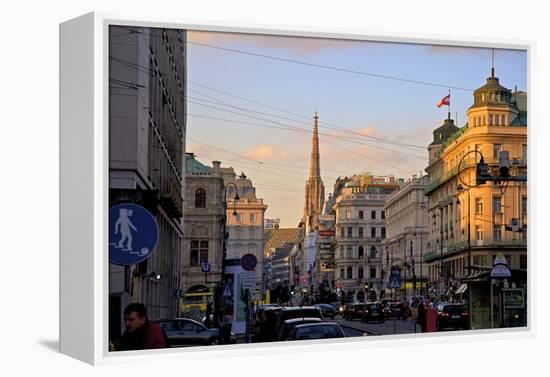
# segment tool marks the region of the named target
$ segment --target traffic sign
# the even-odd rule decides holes
[[[253,271],[257,265],[257,259],[254,254],[249,253],[242,256],[240,261],[241,265],[242,268],[247,271]]]
[[[390,288],[401,288],[401,277],[400,273],[401,273],[400,269],[396,268],[392,268],[390,273],[387,287]]]
[[[210,265],[208,261],[203,261],[201,264],[201,268],[202,272],[206,273],[210,272]]]
[[[159,236],[159,232],[158,225],[155,218],[148,210],[141,206],[129,203],[115,205],[109,209],[109,258],[110,262],[118,265],[127,266],[137,264],[148,258],[155,249]]]
[[[508,266],[508,263],[506,259],[502,253],[499,253],[495,258],[492,269],[491,268],[490,277],[492,278],[503,279],[510,278],[511,276],[511,272]]]

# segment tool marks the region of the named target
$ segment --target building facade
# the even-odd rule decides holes
[[[232,168],[221,171],[225,174],[224,184],[225,186],[225,194],[227,201],[227,217],[226,230],[228,237],[226,244],[228,258],[240,258],[246,254],[252,254],[257,258],[256,275],[256,288],[254,294],[254,298],[259,300],[265,295],[264,260],[263,249],[264,251],[264,224],[265,212],[268,206],[264,204],[263,199],[256,197],[256,190],[251,181],[243,173],[237,178]],[[235,200],[237,191],[239,199]]]
[[[456,290],[458,283],[469,280],[473,283],[477,276],[480,283],[489,284],[486,275],[498,253],[504,255],[513,274],[513,284],[519,287],[524,284],[527,265],[527,183],[522,181],[476,183],[476,165],[481,159],[488,164],[489,174],[499,176],[499,158],[509,154],[510,174],[514,176],[527,176],[527,96],[525,92],[512,91],[502,86],[492,70],[486,84],[474,91],[474,102],[467,111],[468,123],[451,134],[442,135],[440,128],[434,131],[434,142],[429,146],[430,160],[426,170],[430,178],[424,193],[428,196],[428,209],[430,229],[429,253],[424,257],[429,266],[429,278],[432,283],[434,293],[451,297]],[[480,306],[472,312],[472,324],[480,328],[488,324],[488,303],[471,298],[472,304]],[[484,294],[488,298],[489,285]]]
[[[110,26],[109,33],[109,197],[111,206],[125,202],[132,202],[144,206],[155,216],[159,230],[159,240],[155,250],[148,259],[137,265],[125,266],[109,265],[109,318],[111,339],[118,337],[123,330],[122,311],[129,302],[140,302],[146,305],[149,317],[153,319],[178,316],[178,296],[181,274],[180,267],[183,233],[183,189],[185,185],[184,162],[186,126],[186,102],[185,98],[186,68],[186,34],[185,30]]]
[[[183,245],[182,272],[182,288],[184,293],[209,292],[213,293],[216,286],[222,278],[222,270],[225,212],[223,198],[224,183],[220,171],[220,162],[214,161],[211,167],[204,165],[198,161],[192,153],[186,153],[186,177],[184,226],[186,231],[184,236]],[[201,267],[202,262],[208,262],[210,269],[206,276]]]
[[[379,297],[383,289],[381,248],[382,242],[386,237],[386,223],[384,206],[390,194],[397,189],[398,185],[392,177],[376,177],[369,175],[356,175],[347,180],[336,199],[333,208],[335,215],[335,276],[337,288],[341,293],[341,297],[347,302],[364,302]]]
[[[423,263],[423,256],[426,252],[429,239],[427,198],[424,194],[427,180],[427,175],[419,178],[414,177],[407,182],[400,181],[399,189],[395,191],[389,196],[385,205],[387,239],[382,243],[383,259],[383,282],[386,283],[392,266],[397,266],[401,271],[401,289],[397,290],[397,296],[402,297],[407,297],[413,294],[420,294],[425,295],[426,284],[428,279],[428,266]],[[386,294],[390,291],[386,288]]]

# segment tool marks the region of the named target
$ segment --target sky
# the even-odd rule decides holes
[[[460,127],[466,123],[466,111],[473,102],[473,90],[485,84],[491,70],[492,49],[278,36],[250,34],[188,31],[187,57],[188,71],[188,106],[186,151],[195,153],[198,160],[209,166],[213,160],[222,161],[222,167],[234,167],[237,173],[244,172],[253,182],[257,194],[268,206],[265,218],[280,218],[282,227],[296,227],[301,219],[304,203],[305,182],[308,177],[314,112],[319,115],[320,164],[326,195],[332,191],[336,178],[369,172],[376,175],[409,178],[423,174],[428,160],[427,146],[432,141],[432,131],[441,125],[447,115],[448,107],[437,108],[437,103],[451,91],[451,114]],[[501,84],[510,89],[527,90],[527,52],[519,50],[494,49],[495,76],[499,77]]]

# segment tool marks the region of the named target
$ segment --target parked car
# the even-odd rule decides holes
[[[393,318],[402,319],[406,317],[406,314],[404,313],[402,303],[398,301],[387,301],[385,305],[383,303],[382,305],[384,316],[386,319]]]
[[[186,318],[176,318],[174,319],[168,319],[151,321],[161,326],[167,337],[168,343],[171,347],[205,345],[214,345],[218,344],[219,338],[219,328],[209,328],[197,321]],[[236,343],[236,337],[232,332],[231,337],[232,343]]]
[[[362,319],[363,315],[363,311],[365,310],[365,304],[361,304],[355,303],[357,304],[347,304],[344,310],[343,314],[343,318],[346,320]]]
[[[440,303],[437,307],[437,328],[439,331],[447,328],[452,327],[456,329],[468,329],[469,318],[469,314],[464,304],[460,304],[446,303]]]
[[[298,306],[296,307],[284,307],[278,311],[277,315],[276,326],[276,331],[277,335],[280,332],[281,328],[285,322],[290,319],[301,318],[303,319],[308,318],[318,318],[322,320],[323,318],[320,310],[313,306]]]
[[[383,310],[383,306],[380,303],[375,302],[366,304],[361,318],[361,322],[365,323],[369,321],[377,321],[381,323],[385,321],[385,318]]]
[[[282,310],[282,308],[280,305],[276,304],[261,304],[263,305],[259,305],[256,310],[255,317],[256,321],[260,320],[262,317],[262,313],[266,310],[276,310],[274,311]]]
[[[336,310],[334,309],[332,305],[323,303],[314,305],[316,307],[320,310],[323,317],[324,318],[329,318],[334,319],[336,314]]]
[[[337,323],[327,322],[323,322],[321,323],[317,323],[298,325],[293,328],[288,337],[288,340],[295,340],[318,339],[339,338],[346,337],[346,336],[341,327]]]
[[[288,337],[291,332],[293,328],[299,325],[314,323],[319,323],[323,320],[319,318],[295,318],[287,320],[280,326],[279,331],[277,335],[278,340],[288,340]]]

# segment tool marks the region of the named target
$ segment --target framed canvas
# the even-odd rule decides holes
[[[138,358],[195,358],[268,352],[292,352],[298,349],[368,347],[382,343],[451,341],[531,334],[533,330],[531,293],[532,263],[528,229],[530,193],[527,181],[530,68],[533,45],[529,42],[441,40],[405,35],[367,35],[321,30],[258,29],[239,25],[202,25],[196,22],[137,18],[91,13],[60,24],[60,351],[91,364],[119,363]]]

